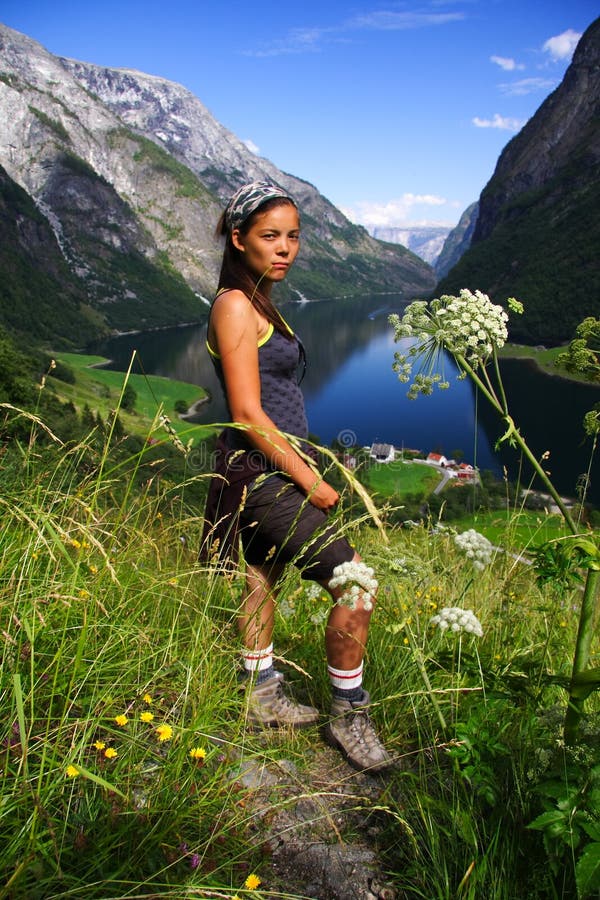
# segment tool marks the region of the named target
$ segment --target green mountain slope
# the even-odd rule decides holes
[[[545,101],[532,119],[503,151],[493,176],[481,195],[479,214],[471,247],[436,288],[436,293],[453,293],[463,287],[480,288],[499,303],[514,295],[525,303],[525,315],[512,323],[512,337],[532,342],[558,343],[571,337],[578,322],[586,316],[600,316],[600,49],[600,18],[583,35],[560,87]]]

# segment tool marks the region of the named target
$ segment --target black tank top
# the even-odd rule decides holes
[[[305,355],[303,345],[297,336],[290,330],[293,339],[288,339],[270,324],[266,334],[258,342],[259,371],[261,392],[261,407],[281,431],[304,439],[308,437],[308,426],[303,395],[299,383],[299,371],[304,363]],[[227,445],[232,449],[248,449],[249,445],[240,430],[228,428],[226,432]],[[228,403],[220,357],[210,346],[207,340],[206,345],[214,365],[227,405],[229,417],[232,418]]]

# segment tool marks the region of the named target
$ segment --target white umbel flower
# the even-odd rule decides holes
[[[348,561],[336,566],[333,571],[333,576],[327,585],[332,589],[347,585],[346,589],[336,601],[337,605],[345,605],[352,609],[356,609],[358,602],[362,596],[364,609],[368,612],[372,609],[378,585],[377,581],[374,577],[374,570],[363,562]]]
[[[456,545],[464,552],[467,558],[471,559],[474,567],[480,571],[490,564],[493,553],[493,546],[487,538],[473,529],[469,529],[464,532],[455,535],[454,540]]]
[[[412,381],[408,393],[409,398],[414,399],[420,394],[431,395],[435,384],[440,389],[447,389],[449,382],[434,370],[439,362],[443,368],[443,352],[447,351],[453,355],[462,357],[474,368],[485,365],[493,350],[503,347],[508,335],[507,327],[508,315],[501,306],[492,303],[487,295],[479,291],[472,292],[463,288],[458,296],[444,295],[429,302],[415,301],[407,306],[402,316],[394,313],[388,318],[394,329],[394,341],[410,340],[410,344],[405,351],[396,352],[393,367],[400,381],[407,384]],[[416,364],[417,370],[413,377],[413,368]]]
[[[436,615],[430,619],[430,625],[437,626],[441,632],[448,630],[454,633],[460,633],[464,632],[479,637],[483,637],[483,630],[481,624],[478,619],[474,614],[472,610],[466,610],[456,607],[445,607]]]

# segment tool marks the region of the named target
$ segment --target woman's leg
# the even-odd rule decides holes
[[[242,599],[242,607],[238,617],[238,626],[244,647],[250,650],[264,650],[272,643],[275,603],[278,592],[276,586],[283,572],[283,566],[279,565],[266,566],[262,567],[247,565],[245,587]]]
[[[277,584],[284,571],[284,565],[274,565],[261,567],[248,565],[242,609],[238,617],[238,625],[242,639],[245,670],[253,678],[247,713],[249,722],[255,726],[260,726],[300,728],[316,724],[319,718],[318,709],[291,701],[283,689],[283,675],[273,667],[273,633],[275,606],[278,591]]]
[[[330,743],[340,749],[350,764],[359,770],[382,771],[390,766],[391,758],[379,738],[368,715],[369,695],[362,687],[362,671],[374,596],[361,592],[353,608],[336,602],[331,612],[326,629],[325,640],[329,674],[333,693],[330,721],[325,730],[325,736]],[[345,587],[330,588],[327,582],[321,582],[336,601],[343,595]],[[360,556],[356,553],[350,562],[361,563]]]
[[[335,603],[331,611],[326,628],[325,637],[326,651],[328,663],[333,668],[343,670],[353,670],[361,665],[365,652],[372,609],[365,610],[362,595],[354,609]],[[329,593],[336,602],[344,592],[344,587],[330,589],[327,582],[320,582]],[[351,562],[361,562],[360,556],[356,552]]]

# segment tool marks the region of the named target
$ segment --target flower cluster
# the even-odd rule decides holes
[[[328,619],[330,611],[330,607],[319,607],[315,612],[310,615],[310,620],[314,625],[318,627]]]
[[[372,610],[375,595],[379,584],[374,577],[374,570],[361,561],[357,562],[349,561],[336,566],[333,571],[333,577],[329,582],[329,588],[334,589],[348,584],[347,588],[336,601],[338,605],[345,605],[355,610],[362,595],[363,606],[366,611]]]
[[[320,626],[329,616],[331,604],[331,600],[320,585],[313,583],[306,588],[304,593],[307,600],[314,605],[319,604],[310,616],[310,621],[316,626]]]
[[[442,375],[434,371],[439,361],[443,361],[443,351],[462,357],[475,368],[480,364],[484,364],[495,349],[503,346],[508,336],[507,327],[508,315],[501,306],[492,303],[487,295],[463,289],[458,296],[445,295],[428,303],[424,301],[416,301],[408,305],[401,318],[397,313],[390,316],[389,320],[394,329],[394,338],[397,342],[404,338],[413,340],[406,353],[399,352],[395,353],[393,368],[402,383],[408,383],[414,377],[408,393],[409,398],[414,399],[419,394],[430,395],[436,383],[440,389],[448,388],[449,384]],[[413,376],[413,366],[419,359],[419,371]]]
[[[480,622],[474,614],[472,610],[466,610],[456,607],[445,607],[439,613],[430,619],[430,624],[438,627],[442,632],[448,629],[455,633],[465,632],[481,637],[483,636],[483,630]]]
[[[171,740],[173,736],[173,728],[168,724],[160,724],[155,730],[156,735],[159,741],[163,742]]]
[[[292,617],[295,613],[295,607],[293,602],[286,598],[282,598],[284,599],[278,600],[277,606],[280,613],[284,619],[288,619]]]
[[[474,568],[480,571],[484,569],[491,561],[493,553],[493,546],[487,538],[473,529],[469,529],[464,532],[455,535],[454,539],[455,543],[473,563]]]

